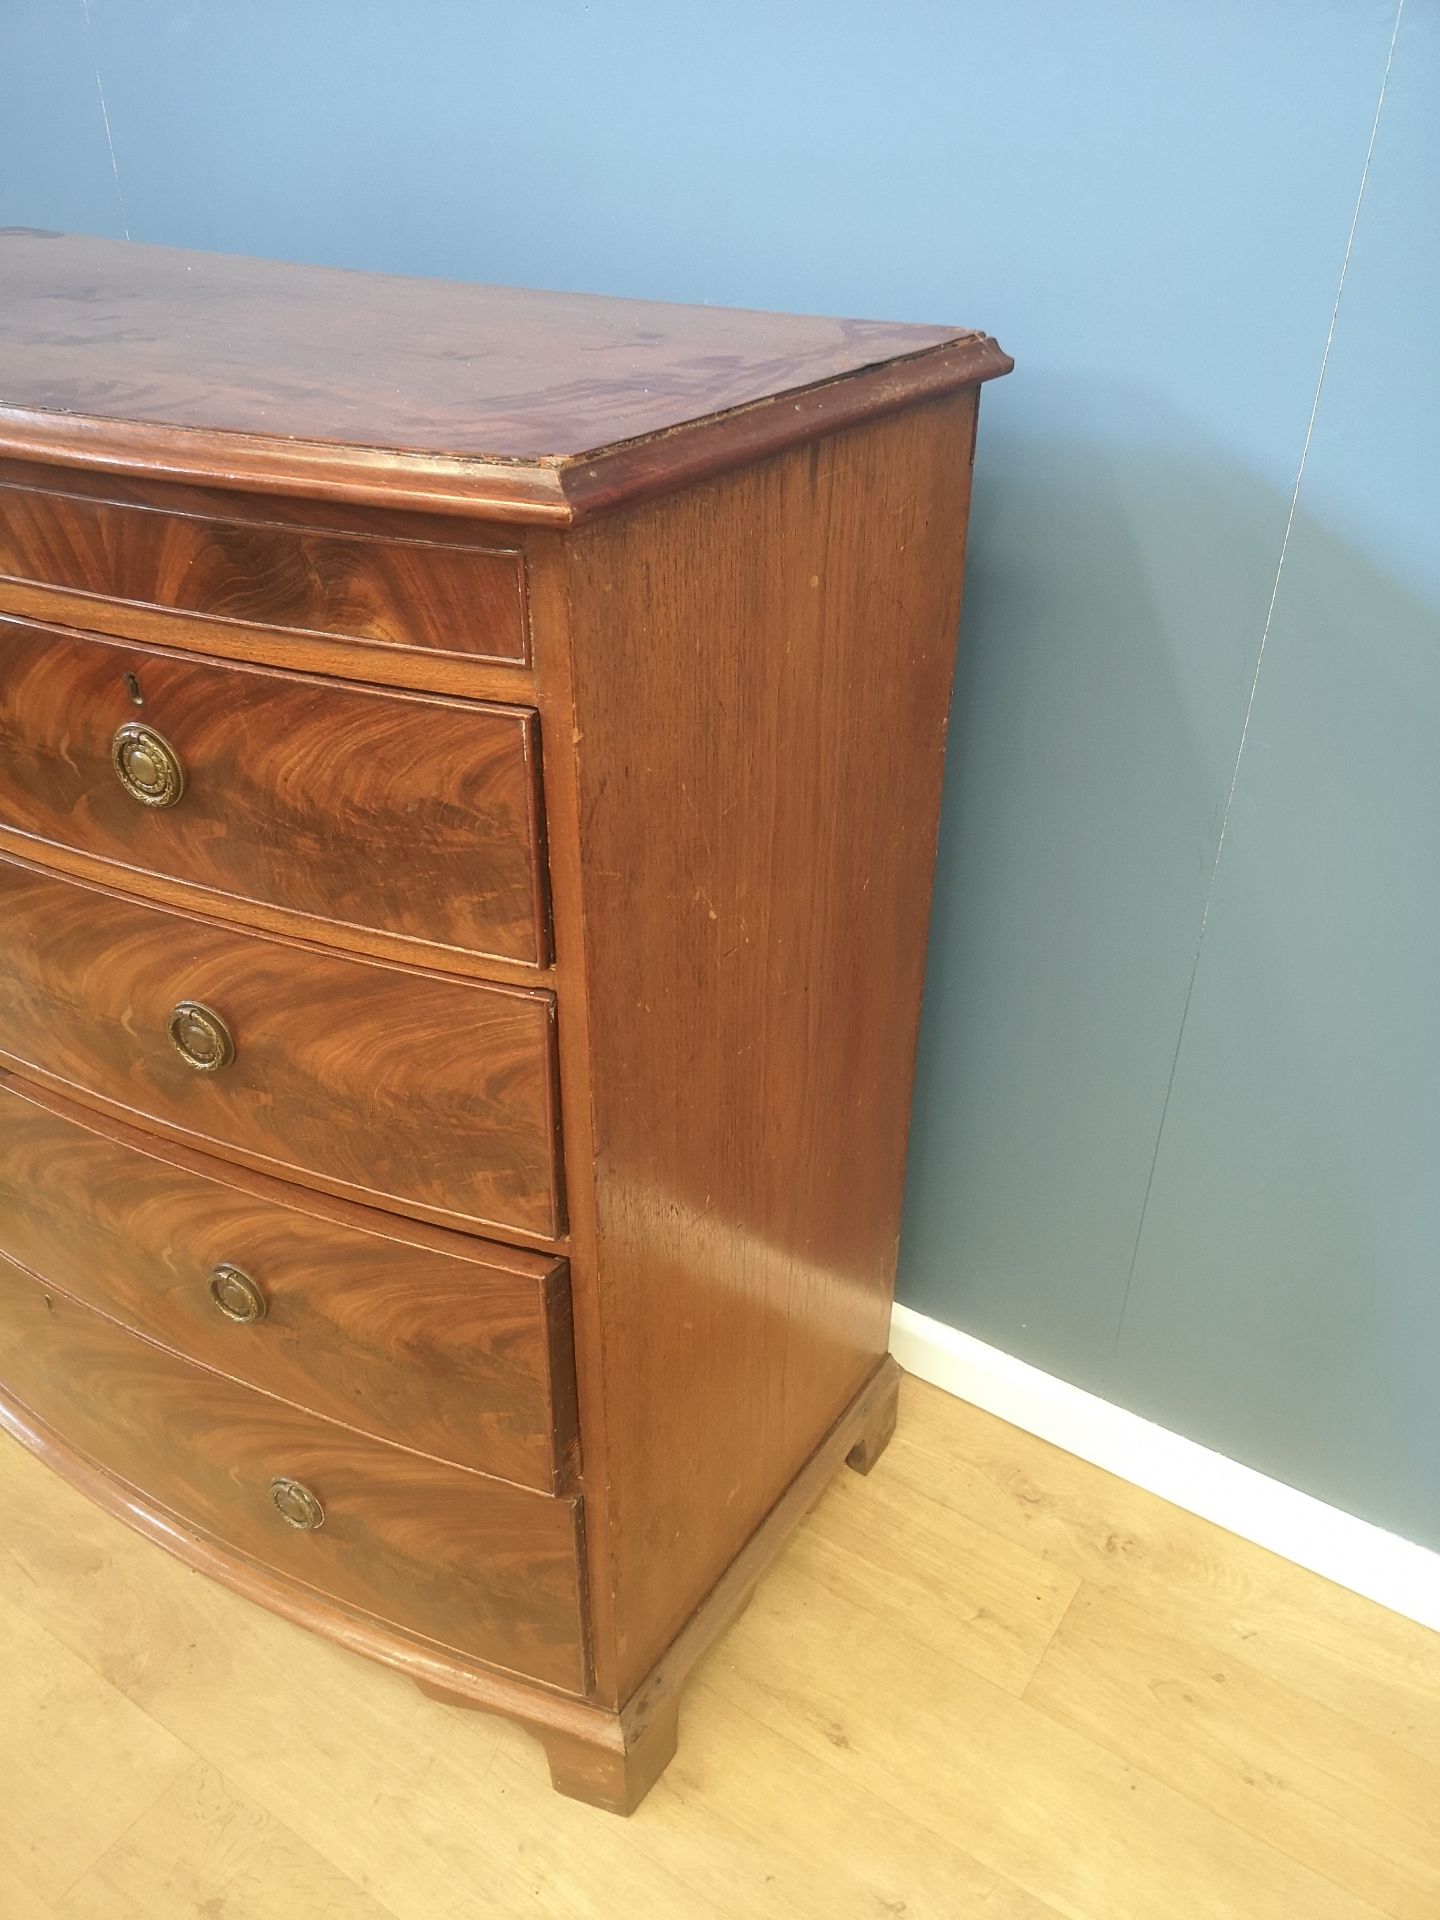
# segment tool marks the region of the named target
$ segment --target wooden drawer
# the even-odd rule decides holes
[[[315,938],[377,933],[408,943],[544,965],[548,958],[535,714],[521,708],[373,691],[340,682],[137,647],[0,616],[0,825],[26,837],[171,883],[170,893],[204,889],[206,908],[226,915],[261,905]],[[157,805],[126,790],[120,765],[159,790]],[[166,746],[175,754],[178,778],[153,757]],[[160,749],[133,733],[138,727],[160,734]]]
[[[577,1500],[556,1499],[398,1449],[297,1409],[178,1358],[0,1259],[0,1376],[5,1400],[27,1409],[65,1442],[190,1528],[340,1603],[491,1663],[578,1693],[585,1685]],[[273,1505],[272,1482],[297,1481],[320,1503],[321,1523],[307,1530],[287,1522]]]
[[[249,1164],[446,1224],[484,1226],[550,1239],[561,1231],[551,994],[465,981],[327,953],[147,905],[0,859],[0,1056],[125,1118],[139,1116],[170,1131],[221,1147]],[[217,1070],[195,1070],[170,1041],[168,1026],[181,1002],[213,1010],[232,1036],[234,1058]]]
[[[550,1492],[572,1478],[576,1438],[568,1280],[564,1262],[356,1208],[159,1142],[0,1075],[0,1253],[73,1296],[191,1359],[309,1410],[446,1460]]]
[[[238,495],[207,510],[188,496],[186,510],[21,485],[0,486],[0,577],[253,627],[327,636],[480,661],[522,665],[529,659],[523,564],[521,553],[433,533],[401,537],[378,523],[372,532],[324,525],[303,502],[292,510]]]

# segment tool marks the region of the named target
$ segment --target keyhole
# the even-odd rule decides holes
[[[144,705],[144,698],[136,675],[132,671],[124,674],[124,683],[131,702],[138,707]]]

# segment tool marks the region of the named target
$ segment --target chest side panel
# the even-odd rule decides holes
[[[594,1165],[593,1258],[602,1334],[611,1557],[620,1691],[639,1678],[776,1500],[886,1349],[963,555],[975,408],[973,392],[845,433],[572,537],[569,560],[579,855]]]

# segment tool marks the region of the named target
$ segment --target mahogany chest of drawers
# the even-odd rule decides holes
[[[0,234],[0,1417],[11,1432],[134,1527],[252,1598],[405,1672],[439,1698],[513,1715],[541,1737],[560,1789],[628,1812],[673,1751],[680,1684],[841,1461],[867,1469],[889,1435],[897,1376],[886,1346],[979,384],[1011,364],[984,335],[393,280],[26,232]]]

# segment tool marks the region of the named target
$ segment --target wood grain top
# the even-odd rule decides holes
[[[948,327],[816,318],[382,276],[19,229],[0,230],[0,451],[59,461],[344,499],[384,499],[565,523],[618,501],[692,479],[878,412],[1007,371],[1012,363],[985,334]]]

